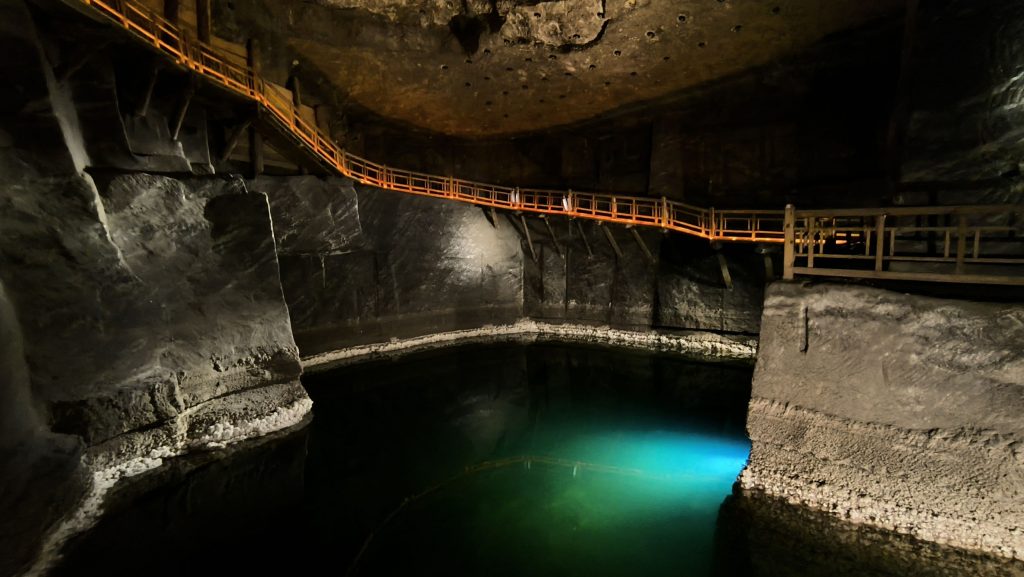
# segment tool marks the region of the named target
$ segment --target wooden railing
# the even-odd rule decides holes
[[[791,278],[795,275],[809,275],[968,283],[1024,284],[1024,218],[1024,206],[896,207],[872,209],[798,210],[791,206],[786,209],[785,229],[784,278]]]
[[[177,65],[213,81],[219,86],[257,103],[263,117],[328,168],[361,183],[388,190],[465,202],[488,207],[665,229],[715,241],[784,243],[784,277],[815,275],[957,282],[985,282],[1020,285],[1024,277],[981,271],[979,267],[1023,265],[1017,216],[1022,207],[942,207],[799,211],[790,206],[785,210],[715,210],[665,199],[601,193],[546,190],[495,185],[389,167],[346,152],[301,115],[288,91],[264,80],[250,66],[234,61],[135,0],[66,0],[91,7],[150,46],[171,58]],[[910,264],[934,267],[934,271],[907,270]],[[845,264],[828,268],[815,266],[826,260]],[[934,247],[941,240],[942,251]]]
[[[783,211],[716,211],[660,198],[649,198],[623,195],[546,190],[501,186],[393,168],[358,157],[341,149],[315,126],[302,118],[290,97],[254,73],[252,69],[222,57],[211,45],[199,41],[172,23],[134,0],[80,0],[157,50],[166,54],[178,65],[214,81],[221,86],[257,103],[269,119],[323,164],[341,174],[362,183],[389,190],[466,202],[479,205],[525,212],[560,215],[632,225],[657,227],[714,240],[782,243]]]

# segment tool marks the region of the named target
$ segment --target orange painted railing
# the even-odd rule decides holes
[[[178,65],[215,81],[223,87],[257,103],[271,121],[328,167],[356,181],[388,190],[461,201],[478,205],[533,213],[561,215],[631,225],[658,227],[712,240],[766,242],[783,242],[783,211],[716,211],[665,199],[610,194],[544,190],[501,186],[398,169],[375,163],[343,151],[325,134],[301,117],[289,95],[282,94],[247,66],[241,66],[220,55],[211,45],[197,40],[173,23],[133,0],[80,0],[157,50],[169,56]]]
[[[288,91],[264,80],[249,66],[235,62],[135,0],[78,0],[172,59],[179,66],[215,81],[218,85],[257,103],[263,116],[329,168],[356,181],[384,189],[517,211],[568,216],[629,225],[657,227],[711,240],[783,243],[785,279],[797,274],[946,282],[1024,284],[1024,276],[977,268],[994,265],[1016,265],[1024,270],[1024,256],[1019,254],[1024,207],[914,207],[796,211],[791,205],[785,210],[725,210],[707,209],[665,199],[611,194],[545,190],[495,185],[398,169],[369,161],[344,151],[314,125],[302,118]],[[932,272],[907,271],[906,264],[914,262],[947,265],[949,269]],[[935,246],[940,238],[943,246],[942,257],[921,250],[922,241]],[[845,268],[820,268],[814,260],[849,262]],[[922,225],[923,219],[945,218],[941,225]]]

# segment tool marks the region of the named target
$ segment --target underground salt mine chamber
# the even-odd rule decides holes
[[[0,68],[5,79],[0,124],[0,575],[538,575],[742,577],[1024,576],[1024,178],[1021,173],[1024,76],[1024,4],[994,0],[615,0],[413,2],[400,0],[0,0]]]

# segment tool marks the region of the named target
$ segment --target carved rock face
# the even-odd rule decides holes
[[[288,0],[233,4],[234,8],[223,8],[224,20],[236,22],[239,36],[271,30],[281,51],[282,68],[292,62],[292,53],[329,88],[346,96],[344,101],[398,123],[439,133],[469,137],[498,137],[532,132],[583,121],[627,107],[669,97],[748,72],[809,49],[831,35],[863,27],[884,17],[901,17],[905,4],[897,0],[778,0],[772,3],[705,0],[654,2],[647,0],[555,0],[544,2],[485,0],[414,2],[410,0],[324,0],[317,4]]]

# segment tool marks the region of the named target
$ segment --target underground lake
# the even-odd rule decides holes
[[[750,451],[744,427],[752,370],[749,366],[699,363],[664,354],[553,344],[464,346],[353,365],[303,377],[315,405],[313,422],[302,430],[252,446],[231,449],[226,459],[186,458],[120,493],[96,527],[70,542],[56,575],[308,574],[393,575],[945,575],[967,563],[976,570],[987,565],[958,553],[865,528],[854,528],[778,503],[729,496]]]

